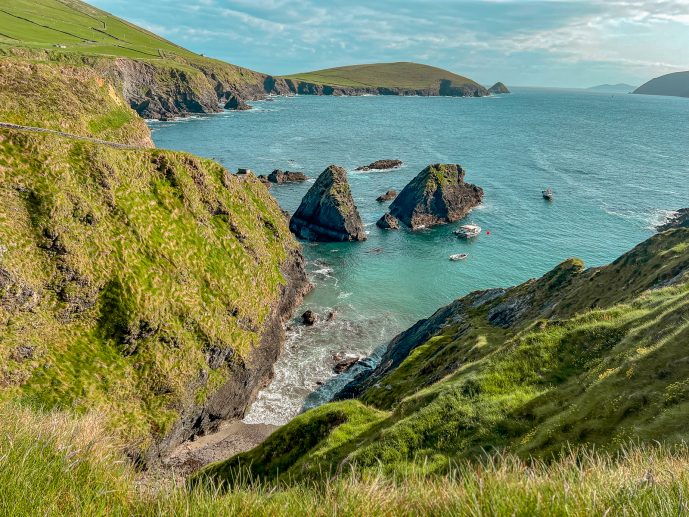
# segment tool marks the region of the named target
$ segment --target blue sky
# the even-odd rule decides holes
[[[147,28],[192,50],[266,73],[283,74],[358,63],[397,61],[416,61],[443,67],[486,84],[500,80],[510,85],[527,85],[584,87],[602,83],[623,82],[638,85],[653,77],[674,71],[689,70],[689,0],[620,0],[604,1],[582,0],[329,0],[123,0],[89,0],[92,4]]]

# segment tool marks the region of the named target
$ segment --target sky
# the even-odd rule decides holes
[[[194,51],[269,74],[280,75],[359,63],[413,61],[441,67],[489,85],[499,80],[513,86],[587,87],[599,84],[624,82],[637,86],[654,77],[672,72],[689,70],[689,0],[620,0],[604,1],[582,0],[173,0],[88,0],[94,5],[146,28]]]

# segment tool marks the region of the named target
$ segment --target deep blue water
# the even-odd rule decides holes
[[[365,243],[304,245],[315,290],[304,303],[321,315],[334,308],[337,318],[308,329],[296,325],[290,333],[286,351],[276,368],[276,381],[261,394],[247,419],[252,422],[283,423],[298,412],[319,381],[330,380],[333,352],[369,353],[421,318],[454,299],[477,289],[512,285],[541,275],[569,256],[578,256],[591,266],[605,264],[652,234],[653,228],[674,209],[689,206],[689,99],[627,95],[548,89],[518,89],[511,95],[474,99],[434,97],[294,97],[254,103],[255,110],[150,124],[158,147],[190,151],[219,161],[231,170],[246,166],[261,174],[277,168],[304,171],[313,179],[332,162],[348,169],[351,188],[370,237]],[[399,191],[426,165],[441,162],[461,163],[467,171],[467,180],[485,188],[485,203],[466,218],[491,232],[467,244],[450,235],[456,224],[416,232],[379,230],[374,224],[386,209],[374,199],[391,187]],[[284,208],[292,213],[314,180],[301,185],[275,186],[270,190]],[[385,172],[356,173],[352,169],[380,158],[400,158],[404,168]],[[553,203],[543,201],[540,190],[552,186],[556,197]],[[449,254],[469,252],[467,261],[449,263]],[[328,390],[309,397],[309,404],[325,400]]]

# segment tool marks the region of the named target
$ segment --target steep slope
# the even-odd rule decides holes
[[[187,154],[152,149],[146,126],[104,80],[87,68],[24,62],[0,60],[2,88],[0,118],[22,125],[40,125],[77,134],[69,137],[0,127],[0,399],[20,400],[45,410],[55,408],[102,415],[108,429],[128,447],[131,456],[150,461],[189,436],[212,430],[225,418],[241,417],[259,389],[272,377],[272,367],[284,343],[283,320],[289,316],[308,286],[298,245],[289,232],[286,218],[263,184],[252,175],[234,176],[217,163]],[[82,139],[96,137],[131,144],[127,150]]]
[[[196,479],[232,484],[242,468],[265,480],[313,479],[325,473],[382,468],[401,475],[411,467],[430,472],[446,472],[453,461],[476,457],[496,448],[523,455],[551,456],[572,445],[592,444],[612,451],[631,440],[676,443],[686,440],[689,415],[689,356],[685,347],[689,339],[689,229],[676,229],[653,237],[606,267],[585,270],[579,260],[569,260],[541,278],[510,289],[496,289],[471,294],[456,301],[392,340],[378,367],[355,380],[340,396],[360,398],[327,404],[297,417],[256,449],[204,469]]]
[[[283,77],[288,87],[292,92],[302,94],[345,95],[377,94],[386,95],[413,95],[484,96],[489,94],[488,90],[471,79],[431,66],[406,62],[396,62],[347,66],[297,74]]]
[[[275,86],[275,80],[263,74],[195,54],[158,36],[78,0],[5,0],[0,7],[0,52],[34,60],[53,61],[89,66],[111,81],[135,110],[145,118],[162,118],[191,113],[204,113],[217,112],[232,96],[244,100],[260,97]]]
[[[685,72],[678,72],[665,75],[652,79],[632,92],[635,94],[656,95],[685,97],[689,97],[689,71]]]

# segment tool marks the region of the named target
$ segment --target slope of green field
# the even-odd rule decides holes
[[[657,95],[666,96],[689,97],[689,71],[684,72],[678,72],[664,75],[653,79],[649,81],[633,91],[634,94]]]
[[[201,59],[201,57],[154,34],[78,0],[4,0],[0,6],[0,45],[9,46],[23,46],[42,49],[59,49],[63,51],[93,55],[120,56],[141,59],[161,59],[177,55],[187,58]]]
[[[198,478],[228,483],[248,474],[265,481],[311,480],[351,469],[367,471],[381,468],[400,477],[411,468],[444,474],[453,462],[479,457],[486,451],[505,450],[523,457],[553,457],[570,447],[584,445],[615,451],[628,442],[680,444],[689,438],[689,285],[689,229],[676,229],[653,237],[606,267],[586,271],[578,260],[567,261],[540,279],[509,289],[474,293],[442,309],[426,323],[432,327],[428,337],[418,328],[408,331],[414,342],[409,354],[383,356],[382,369],[366,386],[359,399],[330,403],[300,415],[253,450],[205,469]],[[406,337],[392,343],[402,347]]]
[[[418,90],[438,87],[441,80],[450,80],[453,86],[471,85],[478,86],[476,82],[470,79],[439,68],[421,64],[406,62],[366,64],[334,68],[286,76],[284,78],[316,84],[356,88],[381,88]]]

